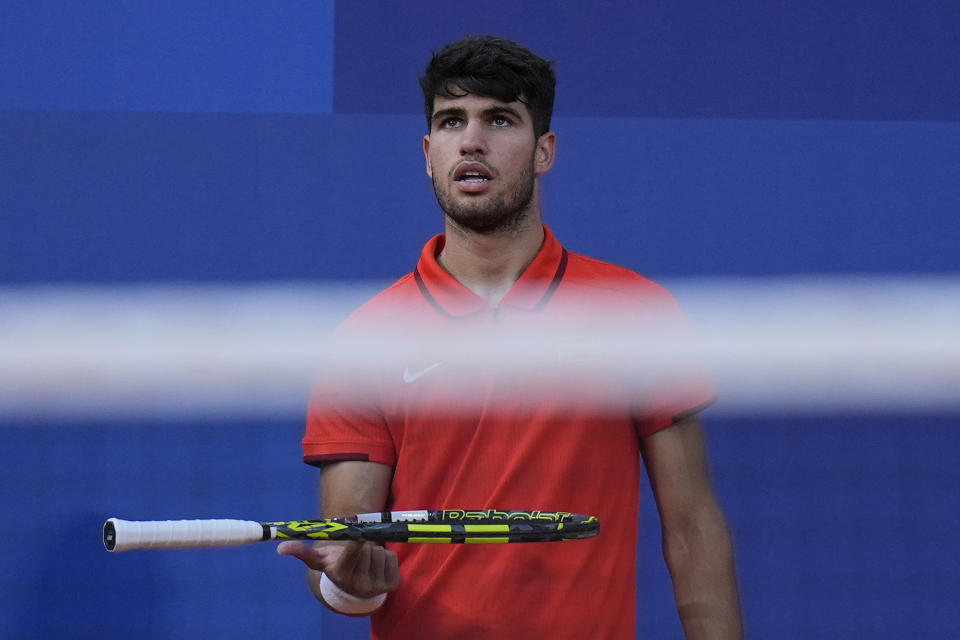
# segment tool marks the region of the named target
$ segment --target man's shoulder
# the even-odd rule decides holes
[[[670,297],[669,293],[664,286],[629,268],[574,252],[568,252],[569,257],[564,282],[581,289],[599,289],[612,292],[618,292],[631,296],[640,295],[646,297]]]
[[[400,278],[365,302],[351,314],[349,321],[360,322],[366,319],[383,319],[391,317],[404,315],[422,307],[423,297],[419,290],[414,274],[411,272]]]

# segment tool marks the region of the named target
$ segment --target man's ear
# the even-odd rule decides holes
[[[554,163],[556,148],[556,136],[554,132],[547,132],[537,140],[535,152],[535,174],[538,175],[545,173],[551,169]]]
[[[432,179],[432,168],[429,155],[429,147],[430,139],[429,135],[425,135],[423,139],[423,150],[425,158],[426,166],[426,172],[428,176]]]

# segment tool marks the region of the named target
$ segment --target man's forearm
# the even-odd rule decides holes
[[[743,637],[743,633],[732,540],[722,514],[717,507],[696,523],[691,522],[673,531],[664,530],[664,554],[673,581],[676,604],[687,640],[735,640]]]

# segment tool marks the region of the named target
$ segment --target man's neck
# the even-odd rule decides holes
[[[485,300],[492,306],[496,306],[509,291],[534,259],[543,243],[544,233],[540,215],[531,215],[519,227],[501,232],[484,234],[464,229],[447,219],[446,223],[445,244],[438,258],[440,265],[463,285]]]

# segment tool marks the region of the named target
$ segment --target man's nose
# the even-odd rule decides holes
[[[482,122],[475,120],[471,120],[464,128],[460,144],[461,155],[479,154],[485,154],[487,150],[484,130]]]

